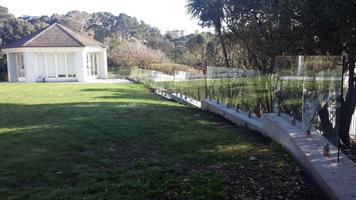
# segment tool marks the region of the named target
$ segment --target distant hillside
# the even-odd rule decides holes
[[[153,48],[157,48],[164,41],[164,37],[160,32],[158,28],[150,26],[143,21],[139,21],[134,17],[129,16],[123,13],[117,16],[109,12],[90,13],[77,11],[71,11],[64,15],[54,14],[50,16],[24,16],[17,18],[9,12],[7,8],[0,6],[0,12],[1,20],[0,18],[1,28],[0,37],[2,42],[0,46],[22,37],[46,26],[53,23],[58,22],[73,30],[94,38],[97,40],[104,42],[106,38],[113,36],[125,39],[134,38],[142,41],[147,45]]]

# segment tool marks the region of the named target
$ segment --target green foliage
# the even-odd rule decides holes
[[[174,44],[175,48],[169,52],[168,51],[168,56],[176,63],[192,66],[202,69],[208,66],[220,66],[222,61],[223,57],[220,53],[218,38],[211,33],[201,33],[199,34],[192,34],[176,39],[171,39],[171,42]]]
[[[233,48],[228,49],[229,59],[233,59],[237,57],[242,57],[241,63],[250,68],[257,69],[262,72],[272,72],[274,65],[274,57],[285,54],[295,55],[298,54],[329,54],[340,55],[343,50],[352,51],[356,45],[356,16],[354,11],[356,8],[356,2],[351,0],[325,1],[310,1],[286,0],[279,1],[269,0],[265,1],[253,0],[229,0],[225,1],[215,0],[204,1],[198,0],[190,0],[187,5],[189,13],[196,17],[200,20],[202,26],[214,26],[219,20],[225,22],[220,25],[225,31],[224,39],[229,43],[238,44]]]
[[[0,53],[0,81],[6,81],[7,79],[7,70],[6,59],[4,54]]]
[[[196,17],[200,20],[200,24],[204,27],[206,26],[209,27],[213,27],[217,29],[221,29],[221,21],[224,17],[223,4],[224,6],[223,1],[219,0],[188,0],[187,7],[189,15],[190,14]]]
[[[195,17],[199,19],[200,24],[204,27],[214,27],[215,31],[217,34],[220,41],[221,47],[223,54],[225,62],[225,67],[230,67],[229,60],[225,43],[223,35],[223,22],[225,17],[224,2],[225,1],[219,0],[188,0],[187,7],[189,15],[190,14]]]

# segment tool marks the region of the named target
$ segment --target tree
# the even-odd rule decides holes
[[[261,1],[257,0],[241,0],[237,1],[231,0],[226,0],[223,6],[225,13],[225,23],[233,35],[233,39],[243,47],[244,52],[242,52],[246,58],[244,62],[250,67],[258,70],[263,73],[271,73],[273,70],[275,62],[275,57],[287,52],[290,54],[297,54],[299,45],[297,39],[300,32],[298,29],[298,25],[295,21],[295,16],[297,10],[294,2],[287,0],[276,1],[272,0]]]
[[[151,64],[167,63],[169,60],[163,52],[159,50],[155,50],[146,46],[137,40],[132,39],[130,40],[121,40],[120,44],[114,48],[111,48],[109,52],[109,59],[117,65],[123,67],[142,67],[147,69]]]
[[[344,144],[349,145],[350,141],[349,133],[351,121],[356,107],[356,80],[355,76],[356,48],[356,16],[355,12],[356,8],[356,2],[352,0],[317,0],[313,1],[307,1],[300,6],[299,21],[303,26],[303,50],[308,53],[331,54],[343,54],[345,57],[343,68],[344,74],[348,77],[346,94],[339,99],[341,107],[339,111],[336,127],[334,127],[335,130],[340,132],[340,136]]]
[[[206,36],[202,34],[198,34],[188,40],[186,44],[190,51],[199,61],[200,62],[196,63],[202,67],[205,67],[205,52],[207,40]]]
[[[201,0],[188,0],[188,12],[199,19],[202,26],[213,26],[221,29],[223,23],[227,29],[224,33],[224,38],[229,41],[229,47],[232,43],[238,45],[230,48],[230,58],[240,56],[241,62],[247,67],[256,69],[263,73],[270,73],[274,70],[275,57],[281,55],[345,55],[344,72],[348,77],[348,82],[347,89],[344,96],[340,97],[341,112],[338,116],[337,125],[333,128],[335,133],[339,127],[340,135],[343,142],[348,145],[350,142],[349,134],[350,122],[356,106],[356,80],[355,76],[356,48],[356,1],[352,0],[315,0],[311,1],[289,0],[266,0],[262,1],[258,0],[209,0],[205,1]],[[209,53],[214,49],[209,46]]]
[[[75,11],[70,11],[64,16],[59,19],[59,22],[70,29],[80,33],[85,34],[89,24],[89,19],[91,18],[90,14],[86,12],[82,12],[74,10]]]
[[[225,63],[226,67],[230,67],[229,62],[228,56],[227,52],[223,35],[223,28],[222,21],[225,17],[223,7],[223,0],[188,0],[187,9],[188,7],[188,13],[197,18],[200,20],[200,24],[204,27],[214,27],[215,30],[220,40],[221,45],[225,60]]]

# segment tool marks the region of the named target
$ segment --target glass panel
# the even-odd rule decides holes
[[[47,54],[47,64],[48,74],[48,78],[56,78],[56,73],[55,62],[55,58],[54,54]]]
[[[97,54],[93,54],[93,60],[94,58],[93,64],[94,68],[93,66],[93,75],[97,75],[98,73],[98,69],[97,71],[98,67],[97,58]]]
[[[338,110],[337,99],[341,92],[342,78],[341,80],[342,60],[340,56],[286,56],[276,58],[276,65],[279,76],[278,85],[275,92],[276,96],[276,102],[282,112],[294,117],[302,123],[295,124],[305,130],[309,129],[310,131],[317,130],[321,133],[326,134],[333,134],[337,129]]]
[[[299,120],[303,119],[302,118],[302,105],[303,83],[303,68],[298,56],[285,56],[281,57],[276,57],[276,70],[279,77],[277,81],[277,86],[275,91],[276,107],[282,112],[294,117]]]
[[[262,115],[262,112],[268,112],[271,108],[270,103],[271,105],[272,94],[271,90],[272,86],[272,79],[270,75],[261,75],[253,70],[235,68],[213,67],[208,67],[207,70],[208,78],[207,83],[208,93],[210,98],[237,108],[244,111],[250,111],[258,116]]]
[[[76,77],[75,67],[75,63],[74,54],[67,54],[67,62],[68,70],[67,74],[68,72],[68,77]]]
[[[45,60],[45,55],[43,54],[37,54],[37,77],[41,78],[46,77],[46,73]]]
[[[16,54],[16,64],[18,72],[18,76],[21,77],[25,77],[24,63],[23,60],[23,54]]]
[[[341,95],[342,79],[342,57],[338,56],[309,56],[303,57],[304,81],[303,106],[303,129],[319,130],[321,134],[329,135],[336,134],[337,128],[338,112],[339,108],[337,102],[338,97]]]
[[[65,59],[65,55],[63,54],[57,54],[57,63],[58,77],[66,77],[66,70]]]
[[[16,64],[19,68],[23,68],[23,64],[24,66],[23,61],[23,55],[21,54],[16,54]]]
[[[90,76],[92,75],[91,69],[92,71],[92,54],[88,53],[87,56],[87,75]]]

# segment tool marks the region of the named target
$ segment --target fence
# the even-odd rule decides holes
[[[204,99],[206,96],[205,91],[205,81],[206,83],[205,75],[201,73],[194,73],[178,71],[175,71],[174,75],[167,75],[160,72],[150,70],[146,70],[137,68],[133,68],[129,77],[131,79],[135,81],[141,82],[150,87],[157,89],[161,91],[165,91],[168,93],[174,93],[181,94],[185,96],[189,96],[191,98],[199,101]]]
[[[336,97],[341,94],[342,78],[342,59],[340,56],[310,57],[280,57],[276,59],[276,67],[274,72],[270,74],[261,74],[255,71],[248,70],[208,67],[208,88],[210,97],[224,103],[242,110],[248,111],[258,116],[268,112],[280,112],[288,114],[301,121],[301,125],[303,129],[313,129],[320,130],[324,132],[331,130],[331,126],[336,125],[337,117],[336,115],[337,107]]]
[[[140,71],[139,75],[133,75],[146,84],[161,91],[165,91],[164,95],[171,94],[172,99],[182,102],[183,98],[175,98],[178,96],[188,98],[184,103],[191,102],[191,97],[199,100],[206,98],[200,104],[202,109],[215,113],[238,125],[248,127],[259,132],[284,146],[304,168],[327,196],[336,199],[345,199],[355,197],[355,179],[352,175],[356,172],[353,162],[323,136],[315,133],[331,134],[335,136],[339,128],[341,114],[338,100],[345,90],[342,71],[342,58],[338,56],[316,56],[306,57],[301,56],[297,57],[280,57],[276,59],[276,67],[274,73],[264,74],[252,70],[234,69],[208,66],[206,76],[200,74],[196,75],[184,72],[174,72],[173,80],[163,81],[157,81],[155,77],[156,72]],[[356,114],[354,116],[350,131],[355,134]],[[340,186],[346,184],[352,185],[347,190]],[[277,114],[261,114],[275,111]],[[329,137],[328,139],[337,139],[336,137]],[[337,170],[335,167],[338,161]],[[133,70],[135,74],[138,70]]]
[[[331,131],[336,131],[337,122],[339,117],[337,98],[341,93],[342,83],[342,56],[285,56],[276,58],[274,73],[262,74],[257,71],[238,68],[207,67],[206,76],[203,74],[195,74],[187,72],[177,71],[172,75],[167,75],[155,71],[139,69],[133,69],[131,73],[131,79],[143,82],[153,88],[165,91],[169,94],[180,94],[199,101],[207,98],[214,99],[231,107],[248,112],[255,116],[260,117],[263,113],[274,112],[279,112],[288,114],[297,120],[301,121],[301,128],[317,130],[324,133],[331,133]],[[350,132],[355,133],[356,125],[355,116],[353,122]]]

